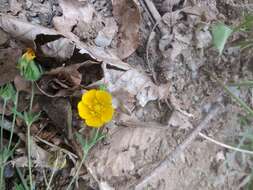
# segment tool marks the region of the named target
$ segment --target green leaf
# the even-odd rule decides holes
[[[41,112],[37,113],[39,114],[34,113],[24,112],[24,119],[27,126],[29,127],[35,122],[39,119]]]
[[[238,26],[234,29],[234,31],[238,31],[241,30],[239,31],[250,32],[252,30],[253,26],[253,15],[249,14],[245,16],[243,22]]]
[[[84,150],[85,148],[87,143],[85,141],[82,135],[78,133],[75,133],[76,137],[78,141],[81,145]]]
[[[212,29],[213,43],[214,47],[218,50],[220,55],[221,55],[224,49],[226,43],[231,34],[232,34],[233,30],[228,26],[222,23],[219,23],[215,25],[212,27]]]
[[[106,91],[107,89],[107,88],[106,84],[101,84],[99,87],[100,90]]]
[[[0,95],[3,99],[7,101],[11,99],[14,101],[15,101],[15,96],[16,92],[12,84],[8,83],[10,84],[7,84],[1,87],[0,90]]]
[[[15,184],[15,190],[25,190],[24,186],[21,184]]]
[[[26,80],[31,81],[36,81],[41,77],[42,73],[43,73],[41,68],[40,66],[36,64],[34,60],[27,60],[23,58],[20,58],[18,62],[18,67],[20,71],[21,76],[23,76]]]

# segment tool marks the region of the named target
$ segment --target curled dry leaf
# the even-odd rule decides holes
[[[131,69],[127,71],[118,70],[107,68],[105,64],[103,68],[104,70],[104,74],[105,79],[104,79],[109,91],[117,93],[119,91],[123,90],[128,93],[129,93],[129,97],[131,97],[136,98],[137,102],[142,106],[144,107],[149,101],[154,100],[165,98],[167,97],[168,91],[167,93],[167,88],[164,84],[164,86],[157,86],[151,81],[149,77],[139,71],[135,70],[136,69]],[[136,101],[132,100],[132,101],[128,100],[128,107],[133,107],[129,104]],[[125,102],[125,100],[121,100],[119,101]],[[123,96],[118,96],[121,97]]]
[[[61,46],[52,45],[48,46],[58,48],[54,50],[51,50],[49,55],[47,55],[46,49],[44,49],[45,56],[50,56],[53,55],[57,56],[64,55],[63,57],[55,57],[62,61],[70,57],[72,55],[70,50],[74,50],[72,46],[74,45],[74,49],[77,54],[82,57],[83,61],[92,59],[106,63],[117,67],[123,69],[127,70],[131,67],[127,63],[123,62],[115,55],[111,51],[96,47],[95,46],[89,47],[84,43],[79,40],[79,38],[72,33],[66,33],[63,31],[58,31],[51,29],[46,28],[42,26],[29,23],[8,15],[0,15],[0,27],[9,34],[14,37],[31,45],[31,47],[35,45],[38,50],[40,50],[40,46],[44,45],[49,42],[53,43],[53,41],[57,40],[61,40],[64,42],[55,42],[61,44]],[[65,53],[57,54],[54,52],[60,52],[65,50]]]
[[[53,41],[49,42],[45,44],[40,44],[42,45],[38,46],[41,52],[48,57],[52,58],[56,58],[62,61],[69,59],[73,54],[75,47],[74,43],[66,38],[60,37],[60,38]],[[36,44],[39,45],[39,43]],[[38,40],[37,41],[38,43]]]
[[[17,69],[17,62],[22,52],[20,49],[16,48],[8,48],[6,49],[2,49],[0,52],[0,68],[1,66],[0,73],[0,86],[9,82],[13,81],[16,75],[19,73]]]
[[[126,58],[127,57],[133,53],[137,48],[139,43],[139,34],[140,22],[141,18],[138,6],[135,2],[134,0],[112,0],[113,10],[113,14],[115,19],[119,25],[119,29],[117,37],[117,47],[116,51],[118,56],[122,59]]]
[[[38,83],[39,88],[44,94],[49,96],[52,97],[63,96],[67,96],[71,95],[78,89],[80,84],[81,84],[82,77],[79,71],[78,70],[80,66],[80,64],[75,64],[65,67],[59,67],[48,72],[43,75],[43,76]]]

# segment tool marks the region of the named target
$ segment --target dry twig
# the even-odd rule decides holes
[[[193,130],[191,134],[189,134],[187,138],[179,145],[175,148],[175,150],[170,153],[165,160],[162,161],[151,173],[146,176],[135,186],[135,190],[139,190],[143,188],[153,177],[158,176],[159,176],[159,173],[167,168],[178,156],[179,155],[194,141],[201,131],[201,130],[206,129],[209,127],[208,123],[218,115],[221,111],[221,107],[218,105],[214,105],[212,109],[211,110],[200,124]]]
[[[200,132],[199,135],[200,136],[205,139],[215,144],[224,148],[225,148],[235,151],[248,154],[253,155],[253,152],[248,150],[243,149],[231,146],[223,143],[211,138]]]

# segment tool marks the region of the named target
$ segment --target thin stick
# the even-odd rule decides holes
[[[11,130],[10,138],[9,139],[8,150],[10,150],[11,145],[14,131],[15,123],[17,114],[15,113],[17,112],[14,112],[13,117],[12,123]],[[17,110],[18,105],[18,101],[19,91],[16,92],[16,97],[14,105],[14,109]]]
[[[27,136],[28,152],[28,162],[29,176],[30,186],[30,190],[33,190],[33,186],[32,175],[32,168],[31,153],[31,143],[30,128],[32,126],[27,126]]]
[[[1,163],[0,170],[0,188],[3,189],[4,189],[4,185],[5,187],[4,182],[5,182],[4,177],[4,156],[3,152],[0,156],[1,156],[1,161],[0,165]],[[6,106],[7,104],[7,100],[4,99],[4,103],[3,108],[1,120],[1,136],[0,134],[1,142],[1,148],[0,150],[3,151],[3,130],[4,126],[3,125],[5,113]]]
[[[3,125],[4,121],[5,111],[6,110],[7,100],[4,99],[3,109],[2,113],[1,122],[1,137],[0,135],[1,141],[1,151],[3,148],[3,130],[4,126],[3,128],[4,123]]]
[[[239,152],[248,154],[253,155],[253,151],[251,151],[247,150],[234,147],[223,143],[213,139],[200,132],[199,135],[200,136],[205,139],[215,144],[225,148],[233,150]]]
[[[16,166],[16,170],[20,179],[21,179],[22,185],[24,186],[25,190],[29,190],[29,189],[25,180],[19,168],[17,167]]]
[[[150,19],[150,21],[154,24],[160,20],[161,20],[161,16],[159,12],[157,10],[153,2],[149,0],[139,0],[140,3],[143,8],[147,14]],[[158,27],[158,28],[161,33],[162,28],[160,27]]]
[[[149,35],[146,47],[146,54],[145,58],[146,56],[146,61],[150,71],[152,73],[153,79],[156,85],[157,83],[158,85],[156,74],[154,70],[154,68],[155,67],[151,66],[149,59],[149,47],[152,40],[155,34],[155,32],[154,31],[158,24],[158,22],[156,22],[151,30],[150,35]]]
[[[31,97],[30,102],[29,112],[31,113],[32,111],[33,102],[34,98],[34,83],[35,82],[31,81],[32,87]]]
[[[48,145],[52,147],[53,148],[58,149],[56,150],[60,150],[64,153],[68,155],[73,157],[74,158],[78,158],[78,156],[67,150],[60,147],[49,142],[45,140],[40,138],[39,136],[35,136],[35,140],[36,139],[39,141],[43,142],[43,143]]]
[[[135,190],[138,190],[143,189],[148,182],[154,177],[159,175],[161,171],[165,170],[178,156],[181,153],[193,142],[198,135],[200,131],[209,127],[208,123],[214,118],[217,116],[221,109],[220,106],[216,105],[214,105],[214,106],[208,114],[200,124],[193,130],[191,134],[189,134],[187,138],[179,145],[168,155],[166,159],[159,163],[157,167],[154,169],[153,169],[151,173],[146,176],[135,186]]]
[[[57,169],[56,168],[58,164],[59,159],[57,158],[59,157],[57,157],[54,163],[53,170],[49,180],[49,183],[47,185],[47,189],[45,190],[50,190],[51,188],[51,184],[55,173]]]
[[[77,180],[79,174],[83,164],[85,160],[88,153],[85,153],[83,156],[82,160],[81,161],[75,174],[72,178],[72,179],[67,188],[67,190],[71,190],[69,189],[73,186],[72,185],[75,181],[76,180]]]

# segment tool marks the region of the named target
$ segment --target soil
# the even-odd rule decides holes
[[[123,60],[133,67],[143,72],[158,86],[165,85],[169,92],[169,96],[165,99],[149,101],[144,107],[137,105],[133,110],[132,122],[119,126],[115,123],[108,127],[108,133],[105,140],[94,147],[86,163],[88,171],[84,171],[84,182],[87,188],[98,189],[111,189],[101,183],[105,183],[117,190],[130,189],[131,184],[136,184],[144,176],[152,171],[158,163],[165,159],[166,155],[173,151],[201,121],[215,103],[222,104],[225,111],[212,121],[209,128],[201,132],[208,136],[226,144],[237,146],[242,136],[241,134],[249,129],[252,121],[247,118],[247,124],[241,122],[246,115],[217,82],[212,76],[212,74],[218,77],[222,82],[231,83],[246,80],[253,80],[252,51],[241,52],[238,48],[227,46],[219,61],[217,51],[212,47],[211,24],[217,21],[222,21],[229,25],[237,25],[242,19],[244,14],[252,10],[246,5],[252,2],[244,0],[239,0],[235,2],[226,0],[193,0],[183,1],[153,0],[158,11],[164,19],[162,32],[158,30],[159,26],[155,28],[156,34],[153,38],[149,39],[153,24],[144,8],[140,6],[141,19],[139,35],[140,41],[135,53]],[[245,156],[247,166],[243,165],[241,157],[231,151],[198,137],[193,143],[182,152],[170,166],[153,178],[143,189],[152,190],[227,190],[246,189],[246,185],[242,185],[246,178],[250,176],[253,165],[250,161],[250,157]],[[62,16],[62,11],[57,0],[23,0],[19,1],[14,0],[9,3],[4,1],[0,2],[0,12],[6,13],[8,9],[12,10],[11,14],[30,22],[50,28],[54,27],[52,20],[55,16]],[[62,99],[56,100],[64,100],[61,119],[54,115],[55,110],[51,106],[50,100],[41,107],[49,115],[50,121],[59,127],[54,134],[60,139],[68,133],[66,129],[69,122],[65,115],[70,105],[76,103],[78,97],[74,95],[70,100]],[[93,41],[103,26],[102,22],[95,22],[88,27],[81,24],[73,29],[73,33],[80,37],[81,41],[94,45]],[[109,18],[113,16],[111,0],[88,0],[102,18]],[[8,46],[16,47],[18,43],[0,29],[0,44],[2,52],[8,51]],[[252,107],[252,90],[247,88],[231,88],[232,91],[238,95]],[[188,14],[184,7],[192,7],[196,5],[200,6],[206,11],[204,20],[193,14]],[[76,119],[74,113],[72,125],[80,127],[80,120]],[[170,9],[178,15],[175,19],[168,14]],[[235,35],[230,39],[229,44],[237,39],[239,35]],[[5,81],[0,79],[0,84],[11,81],[7,76]],[[14,70],[11,74],[15,76],[17,71],[12,66]],[[166,17],[172,19],[166,23]],[[4,57],[0,52],[0,61]],[[62,130],[65,134],[56,134]],[[68,141],[68,149],[72,148]],[[131,105],[136,102],[129,101]],[[60,109],[58,104],[56,109]]]

